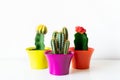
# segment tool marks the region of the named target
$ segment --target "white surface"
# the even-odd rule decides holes
[[[91,68],[86,70],[78,70],[70,68],[70,72],[69,75],[61,76],[56,76],[49,74],[49,70],[48,69],[40,70],[32,70],[29,65],[29,61],[27,60],[19,60],[17,59],[9,60],[5,59],[7,60],[0,60],[0,80],[120,80],[120,60],[92,60],[91,63]]]
[[[74,33],[74,28],[76,25],[80,25],[86,28],[87,30],[88,35],[89,39],[89,46],[95,48],[95,50],[93,58],[112,59],[119,59],[120,57],[120,36],[119,38],[120,30],[120,23],[119,25],[120,19],[120,0],[0,0],[0,52],[0,58],[23,58],[26,56],[25,53],[25,48],[30,46],[34,46],[34,42],[35,32],[36,26],[41,23],[47,25],[48,29],[48,34],[46,34],[45,38],[45,42],[46,46],[49,46],[50,44],[51,35],[53,31],[61,29],[61,27],[65,26],[68,28],[69,32],[69,37],[71,42],[71,46],[73,46]]]

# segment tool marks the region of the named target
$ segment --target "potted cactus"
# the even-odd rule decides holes
[[[44,69],[48,67],[47,62],[47,60],[44,54],[45,50],[44,37],[44,36],[47,32],[47,27],[44,25],[40,24],[37,28],[37,30],[35,38],[35,47],[30,47],[26,48],[26,50],[28,53],[29,58],[31,67],[33,69]]]
[[[70,50],[74,51],[74,55],[72,59],[72,67],[76,69],[88,69],[90,64],[90,60],[93,52],[95,50],[93,48],[89,47],[88,46],[88,38],[86,33],[86,29],[82,28],[84,27],[77,26],[76,28],[76,32],[74,36],[75,37],[74,42],[74,46],[76,47],[71,47]]]
[[[55,31],[52,36],[51,42],[51,46],[52,50],[49,50],[45,52],[46,58],[47,56],[49,66],[49,70],[50,74],[57,75],[64,75],[69,74],[69,68],[70,64],[73,54],[73,52],[69,51],[68,51],[70,43],[68,39],[68,32],[66,27],[64,27],[61,32],[57,32]]]

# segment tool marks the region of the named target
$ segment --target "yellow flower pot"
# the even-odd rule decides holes
[[[44,50],[33,50],[36,48],[32,47],[28,47],[30,48],[26,48],[26,52],[27,51],[30,62],[30,64],[32,69],[44,69],[48,67],[47,59],[46,58],[44,54],[45,50],[49,50],[49,48],[47,48]]]

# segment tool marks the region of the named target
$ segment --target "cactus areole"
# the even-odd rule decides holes
[[[76,26],[75,30],[76,28],[76,32],[74,36],[76,38],[74,40],[75,50],[88,50],[88,38],[86,33],[86,29],[82,28],[84,27]]]
[[[46,26],[41,24],[41,26],[40,24],[37,28],[37,32],[35,38],[35,42],[36,50],[44,50],[45,48],[44,40],[44,36],[47,32],[47,27]]]
[[[66,27],[64,27],[61,32],[56,32],[58,31],[53,32],[51,42],[52,53],[55,54],[67,54],[68,52],[69,47],[70,43],[70,41],[68,39],[68,32]]]

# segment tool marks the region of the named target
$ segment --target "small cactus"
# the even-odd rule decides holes
[[[83,27],[77,26],[76,28],[76,32],[74,36],[75,38],[74,42],[75,48],[75,50],[88,50],[88,38],[86,32],[86,31]]]
[[[44,36],[47,32],[47,27],[44,25],[39,25],[37,28],[37,34],[36,32],[35,42],[36,50],[44,50],[45,46],[44,41]]]
[[[68,50],[70,43],[68,39],[68,33],[67,28],[64,27],[62,31],[63,32],[56,32],[56,31],[53,33],[51,42],[52,52],[54,54],[63,54],[61,53],[66,54],[68,53]]]

